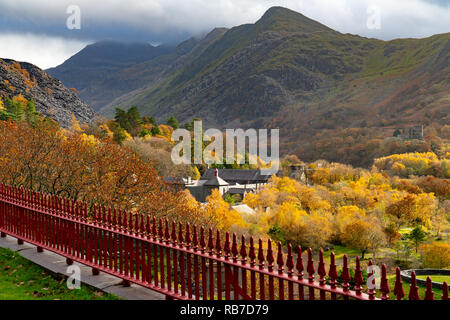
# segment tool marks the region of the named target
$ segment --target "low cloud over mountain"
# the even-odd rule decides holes
[[[32,47],[41,45],[56,58],[52,63],[41,58],[38,50],[29,50],[24,59],[45,68],[58,65],[62,56],[68,58],[78,51],[73,48],[70,52],[57,46],[46,46],[55,37],[74,40],[86,44],[105,39],[112,39],[124,41],[144,41],[152,43],[176,43],[193,36],[205,34],[215,27],[229,27],[246,23],[254,23],[269,7],[278,5],[295,10],[340,32],[349,33],[386,40],[409,37],[426,37],[435,34],[450,31],[450,10],[449,1],[441,0],[400,0],[396,1],[382,0],[337,0],[316,0],[312,1],[292,0],[243,0],[221,1],[199,0],[156,0],[142,1],[138,0],[118,1],[101,0],[97,1],[80,0],[76,2],[81,11],[81,30],[69,30],[66,26],[66,21],[69,15],[66,11],[69,5],[74,5],[73,1],[65,0],[34,1],[30,0],[5,0],[0,2],[0,36],[14,32],[15,41],[9,41],[8,52],[19,54],[20,45],[29,34],[40,35],[28,41]],[[372,11],[368,10],[372,6],[376,6],[380,11],[381,25],[379,29],[369,29],[366,22]],[[0,46],[0,56],[6,57],[4,46]],[[16,58],[9,53],[10,58]],[[68,42],[69,49],[72,43]],[[43,41],[38,40],[45,37]]]

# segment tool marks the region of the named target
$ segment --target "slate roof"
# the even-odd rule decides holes
[[[202,185],[207,186],[225,186],[229,185],[229,183],[223,180],[221,177],[217,176],[214,176]]]
[[[242,182],[243,183],[245,182],[250,184],[257,182],[267,182],[271,175],[262,175],[260,170],[255,170],[233,169],[218,169],[218,173],[221,178],[226,181],[230,183]],[[209,180],[213,178],[215,169],[207,169],[203,175],[201,179],[204,180]]]

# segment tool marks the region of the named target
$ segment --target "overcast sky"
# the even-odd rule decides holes
[[[177,43],[191,36],[204,34],[215,27],[231,27],[246,23],[255,23],[269,7],[277,5],[290,8],[341,32],[350,33],[387,40],[406,37],[426,37],[438,33],[450,32],[450,0],[282,0],[278,1],[264,0],[69,0],[0,0],[0,57],[31,62],[44,69],[58,65],[90,43],[104,39],[112,39],[130,41],[146,41],[154,44],[163,43]],[[67,14],[67,8],[72,5],[78,6],[81,14],[81,29],[68,30],[67,21],[71,14]]]

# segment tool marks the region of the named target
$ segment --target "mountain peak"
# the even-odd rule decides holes
[[[301,14],[297,12],[287,8],[280,6],[272,6],[266,11],[264,15],[283,14],[292,14],[301,15]]]
[[[261,19],[256,22],[256,26],[257,25],[274,30],[283,31],[296,31],[294,32],[303,31],[308,33],[312,32],[325,31],[333,31],[333,30],[322,24],[303,15],[302,14],[287,8],[278,6],[275,6],[268,9],[262,17]]]

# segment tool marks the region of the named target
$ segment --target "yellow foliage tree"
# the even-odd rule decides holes
[[[204,209],[206,214],[215,224],[218,229],[225,231],[231,230],[233,226],[242,227],[246,224],[238,212],[234,210],[230,210],[230,205],[223,198],[218,189],[214,189],[210,195],[206,199],[207,204]]]
[[[28,100],[21,94],[19,94],[15,96],[11,99],[15,102],[20,102],[18,103],[22,104],[22,105],[24,109],[27,104],[28,104]]]
[[[133,137],[125,130],[124,129],[125,141],[129,141],[133,140]]]
[[[248,193],[245,197],[243,201],[243,203],[247,205],[252,208],[258,208],[259,204],[259,195],[254,193]]]
[[[342,236],[347,226],[348,225],[356,220],[361,219],[365,217],[365,212],[361,209],[356,206],[351,205],[349,206],[343,206],[338,209],[337,213],[334,217],[334,234],[337,241],[343,241]]]
[[[347,246],[355,249],[361,251],[362,259],[364,259],[365,254],[371,247],[375,255],[375,250],[383,243],[383,235],[381,231],[378,226],[368,222],[361,220],[355,220],[346,226],[343,233],[342,238],[343,243]]]
[[[423,259],[423,263],[425,268],[437,268],[441,269],[450,267],[450,243],[445,243],[434,242],[431,244],[426,244],[421,247],[421,252]]]
[[[449,163],[448,159],[439,159],[437,155],[431,152],[421,153],[414,153],[396,154],[381,158],[375,159],[374,166],[380,170],[399,176],[406,177],[409,175],[419,175],[417,176],[432,175],[438,177],[450,178]]]
[[[303,236],[303,246],[307,246],[315,249],[322,248],[329,242],[332,234],[332,225],[330,222],[331,220],[329,215],[320,213],[310,213],[306,219],[306,223],[307,227]]]
[[[160,131],[161,134],[156,136],[161,137],[167,140],[167,141],[171,141],[171,137],[172,133],[174,130],[171,126],[167,125],[159,125],[158,127]]]
[[[431,220],[437,208],[436,199],[432,193],[413,194],[409,193],[402,195],[397,193],[392,195],[391,202],[386,209],[386,213],[392,218],[394,223],[396,223],[399,229],[403,225],[420,224],[426,227],[431,227]]]
[[[274,188],[279,192],[295,193],[299,184],[298,182],[288,177],[282,177],[272,176],[270,182],[271,184],[273,188]]]
[[[114,134],[113,133],[110,129],[107,124],[102,124],[98,127],[103,131],[104,131],[106,136],[111,139],[112,139]]]
[[[75,133],[82,133],[83,131],[83,130],[80,125],[80,123],[76,118],[74,114],[72,114],[71,117],[71,123],[70,131],[74,132]]]
[[[326,220],[326,227],[331,226],[333,238],[329,237],[326,232],[315,233],[325,239],[343,242],[343,234],[347,228],[347,242],[350,242],[348,233],[353,229],[361,229],[368,224],[373,225],[373,230],[369,234],[372,248],[376,249],[379,243],[384,241],[384,236],[393,230],[397,230],[404,225],[413,226],[419,224],[437,231],[446,226],[442,213],[438,214],[438,201],[432,193],[423,192],[426,188],[410,179],[409,187],[399,182],[399,178],[391,178],[385,173],[381,173],[374,169],[370,171],[352,168],[344,165],[323,163],[321,166],[309,165],[316,170],[316,185],[308,186],[288,177],[273,176],[266,185],[255,194],[247,194],[243,202],[258,211],[261,218],[267,219],[273,237],[289,239],[295,242],[304,242],[319,243],[318,239],[313,239],[313,234],[307,235],[308,228],[304,228],[301,232],[293,232],[294,226],[305,227]],[[445,183],[429,181],[422,182],[424,186],[428,186],[428,190],[436,190],[441,196],[445,197]],[[308,214],[300,219],[297,214],[299,210]],[[425,158],[434,161],[435,156],[426,153]]]
[[[193,166],[192,170],[193,174],[193,177],[191,177],[195,180],[199,180],[201,177],[200,173],[197,167],[198,166]]]
[[[280,205],[274,215],[270,219],[272,223],[277,225],[288,233],[295,234],[299,233],[302,229],[306,227],[304,218],[308,214],[298,206],[298,204],[291,202],[285,202]]]
[[[85,143],[90,146],[95,146],[96,144],[100,142],[96,137],[92,135],[88,135],[84,133],[83,132],[80,136],[80,140],[84,143]]]

